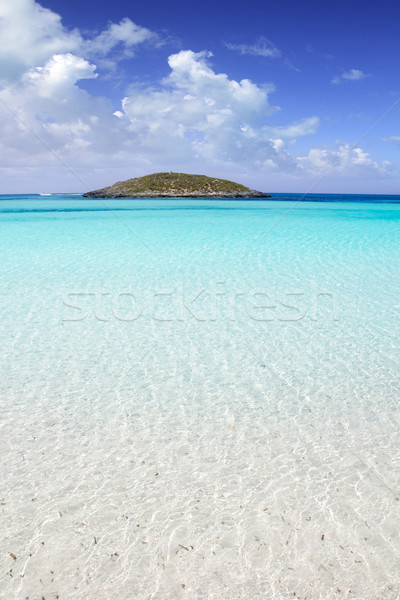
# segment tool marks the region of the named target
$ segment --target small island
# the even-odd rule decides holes
[[[83,197],[96,198],[209,198],[270,198],[269,194],[254,190],[240,184],[226,180],[200,175],[169,172],[162,172],[117,182],[111,186],[85,193]]]

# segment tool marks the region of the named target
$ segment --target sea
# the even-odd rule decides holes
[[[400,334],[400,196],[275,194],[266,200],[164,199],[86,199],[78,194],[0,196],[0,598],[6,600],[331,600],[397,600],[400,596],[400,402],[399,342]]]

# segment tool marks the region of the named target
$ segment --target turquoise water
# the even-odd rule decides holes
[[[218,599],[323,598],[393,599],[400,597],[399,480],[399,337],[400,197],[275,195],[271,201],[181,200],[92,200],[62,195],[0,197],[1,415],[1,586],[7,599],[33,597],[106,600],[196,598]]]

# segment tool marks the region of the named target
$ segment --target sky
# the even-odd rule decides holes
[[[137,3],[126,0],[72,2],[64,0],[0,0],[0,193],[84,192],[130,178],[160,171],[178,171],[227,178],[266,192],[400,194],[400,122],[399,37],[400,4],[386,1],[268,1],[233,2],[204,0],[197,4],[179,0]]]

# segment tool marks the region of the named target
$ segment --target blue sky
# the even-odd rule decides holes
[[[400,120],[399,45],[400,6],[387,2],[258,2],[236,3],[203,1],[195,5],[182,1],[135,3],[125,1],[72,3],[64,0],[14,0],[12,4],[0,0],[0,108],[1,192],[84,191],[122,179],[162,170],[194,172],[233,179],[264,191],[287,192],[399,193],[400,157]]]

